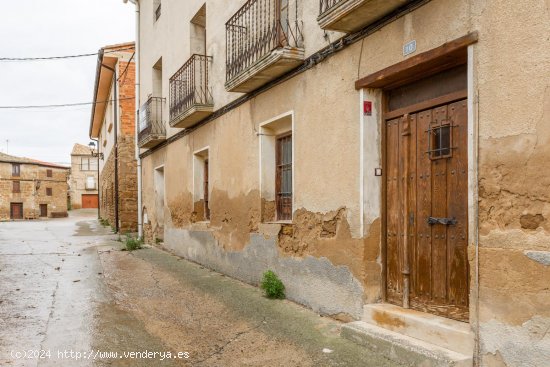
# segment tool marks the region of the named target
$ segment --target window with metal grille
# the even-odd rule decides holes
[[[51,196],[53,195],[53,191],[52,188],[46,188],[46,194],[47,196]]]
[[[13,181],[13,185],[12,190],[13,193],[18,193],[22,192],[20,190],[20,181]]]
[[[452,126],[449,120],[446,120],[438,122],[436,121],[430,128],[428,132],[429,134],[429,144],[430,144],[428,152],[432,160],[436,159],[447,158],[452,156]]]
[[[276,147],[276,196],[277,220],[292,220],[292,139],[292,135],[288,134],[277,138]]]
[[[19,177],[21,173],[21,169],[20,164],[14,164],[16,163],[12,164],[12,176],[15,177]]]
[[[53,176],[53,171],[50,169],[49,168],[46,172],[48,178],[54,177]]]
[[[204,207],[205,219],[210,220],[209,196],[209,162],[207,158],[204,162]]]

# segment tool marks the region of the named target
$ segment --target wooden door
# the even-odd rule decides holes
[[[48,215],[47,204],[40,204],[40,217],[47,217]]]
[[[81,198],[82,202],[82,208],[98,208],[98,195],[96,194],[82,194]]]
[[[467,236],[468,228],[467,205],[468,172],[467,161],[467,103],[465,99],[401,116],[386,121],[386,162],[387,166],[386,207],[386,297],[388,302],[463,321],[468,321],[469,267],[467,256]]]
[[[22,219],[23,219],[23,204],[21,203],[11,203],[10,206],[11,219],[15,220]]]

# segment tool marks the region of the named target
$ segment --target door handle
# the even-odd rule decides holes
[[[459,222],[453,217],[454,218],[440,218],[430,217],[427,219],[427,223],[430,225],[438,224],[449,225],[455,225]]]

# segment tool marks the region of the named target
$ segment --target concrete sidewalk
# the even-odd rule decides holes
[[[396,366],[396,364],[339,336],[341,323],[329,318],[321,317],[310,311],[289,301],[271,300],[264,297],[260,289],[247,285],[155,248],[149,248],[131,252],[120,251],[115,247],[100,248],[100,257],[111,303],[105,305],[98,311],[95,348],[101,350],[137,351],[141,348],[153,351],[189,352],[189,359],[155,360],[126,361],[112,360],[96,361],[98,365],[133,365],[240,366],[370,366],[376,367]]]

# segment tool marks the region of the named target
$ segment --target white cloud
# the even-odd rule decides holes
[[[34,57],[68,55],[95,52],[105,45],[134,41],[134,7],[130,4],[123,4],[122,0],[20,0],[2,2],[2,20],[0,24],[0,57]],[[34,105],[88,102],[92,101],[97,57],[92,57],[54,61],[16,62],[0,62],[0,105]],[[87,145],[91,106],[58,109],[24,110],[0,110],[0,151],[6,151],[6,140],[9,139],[9,154],[56,162],[69,162],[72,145],[77,142]]]

